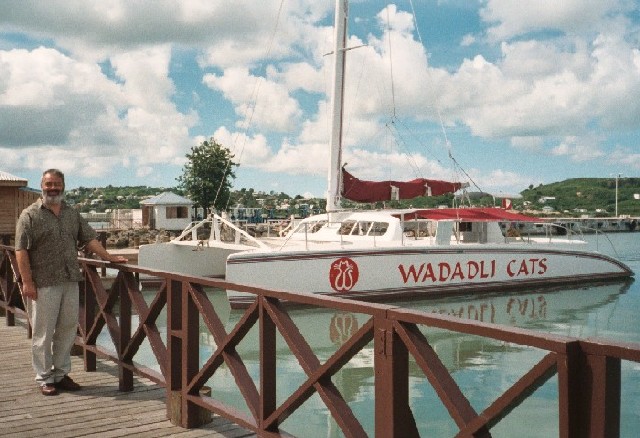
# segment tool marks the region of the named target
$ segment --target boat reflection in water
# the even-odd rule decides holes
[[[638,341],[640,330],[634,316],[640,311],[640,300],[635,299],[621,305],[622,297],[627,293],[634,280],[561,289],[538,288],[509,293],[474,295],[395,303],[395,305],[433,313],[575,337],[599,337],[621,341]],[[422,327],[428,340],[477,412],[482,411],[544,356],[545,351],[480,337]],[[322,363],[370,317],[365,315],[314,309],[290,310],[290,316]],[[492,430],[493,436],[509,436],[517,429],[520,436],[558,436],[557,378],[553,377]],[[370,343],[334,376],[333,380],[367,431],[373,436],[374,403],[373,343]],[[454,436],[458,430],[420,369],[410,360],[410,389],[411,405],[422,436]],[[312,397],[282,425],[283,429],[295,435],[326,436],[342,436],[318,394]],[[306,376],[282,337],[277,335],[278,402],[282,402],[305,381]],[[212,396],[245,412],[249,412],[229,370],[223,365],[208,383],[212,390]],[[237,350],[257,384],[260,378],[257,324],[238,346]],[[206,362],[216,349],[213,337],[201,322],[200,349],[200,363]],[[626,418],[633,418],[640,409],[639,396],[625,402],[625,391],[623,387],[623,431]],[[640,373],[626,374],[631,365],[623,363],[623,381],[626,388],[640,388]],[[242,316],[243,311],[223,310],[222,315],[228,315],[227,331],[231,330]],[[146,340],[141,350],[145,366],[158,369]],[[157,323],[161,333],[165,332],[164,314]]]
[[[590,315],[597,313],[618,300],[619,296],[627,291],[634,280],[626,280],[611,283],[572,288],[540,288],[494,294],[477,294],[458,296],[448,296],[436,299],[415,300],[390,303],[395,306],[478,321],[530,329],[576,337],[597,336],[603,329],[605,334],[610,334],[609,326],[613,323],[612,316],[600,315],[598,326],[592,327],[585,321]],[[293,320],[297,323],[302,334],[316,352],[333,351],[364,323],[369,319],[368,315],[340,312],[322,309],[297,309],[289,312]],[[465,335],[430,328],[426,333],[435,341],[443,337],[464,340]],[[231,310],[227,327],[232,328],[242,315],[242,311]],[[213,341],[209,333],[202,333],[202,342],[211,345]],[[249,344],[253,344],[253,340],[248,336]],[[616,311],[613,307],[607,312]],[[455,367],[459,364],[451,363]]]

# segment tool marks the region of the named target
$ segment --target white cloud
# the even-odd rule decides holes
[[[476,41],[477,40],[475,36],[471,34],[467,34],[463,36],[463,37],[460,44],[461,46],[466,47],[473,45]]]
[[[249,74],[248,70],[239,68],[232,68],[225,71],[223,75],[207,74],[202,81],[211,88],[222,92],[226,98],[234,104],[236,113],[240,120],[238,126],[247,129],[263,129],[279,131],[293,130],[301,115],[301,111],[297,101],[289,96],[289,91],[284,85],[258,77]]]
[[[147,108],[154,108],[163,107],[171,109],[174,105],[167,98],[172,96],[175,90],[172,82],[168,77],[168,70],[171,53],[171,47],[167,45],[162,45],[135,50],[117,54],[110,58],[110,62],[118,78],[123,82],[122,87],[129,104]]]
[[[297,63],[285,64],[279,72],[275,67],[271,66],[267,69],[267,77],[271,80],[285,85],[287,89],[291,91],[302,90],[314,93],[327,93],[327,77],[328,73],[323,69],[318,69],[308,63],[299,62]]]
[[[590,138],[568,137],[552,149],[552,154],[559,156],[568,156],[573,160],[577,162],[581,162],[603,157],[605,154],[599,148],[596,140]]]
[[[488,0],[485,6],[480,9],[480,15],[483,20],[492,24],[488,31],[489,36],[494,40],[499,41],[530,32],[545,30],[558,30],[570,34],[588,32],[605,28],[611,15],[626,9],[627,1],[575,0],[564,0],[560,2],[553,0],[539,0],[532,2],[523,2],[516,0]]]
[[[377,17],[380,26],[387,26],[392,30],[401,33],[407,33],[412,32],[415,28],[415,24],[412,16],[409,12],[398,11],[397,6],[391,3],[387,8],[378,13]]]
[[[262,135],[258,135],[251,137],[241,132],[231,132],[225,127],[220,127],[213,135],[214,139],[220,144],[230,150],[234,157],[233,161],[244,166],[255,167],[259,167],[270,160],[272,156],[271,150],[268,147],[266,138]]]
[[[506,77],[527,79],[534,80],[561,74],[565,71],[570,71],[583,80],[587,79],[591,68],[591,57],[586,42],[582,40],[577,39],[571,41],[561,42],[528,40],[509,43],[505,42],[501,43],[502,58],[500,66]]]
[[[483,174],[477,175],[474,179],[481,189],[495,195],[507,193],[508,194],[515,194],[511,191],[513,187],[525,188],[531,183],[531,178],[525,175],[521,175],[512,171],[500,169],[496,169],[487,174]]]
[[[170,52],[166,48],[148,49],[116,56],[111,60],[120,81],[115,82],[104,75],[97,64],[78,61],[53,49],[41,47],[30,51],[24,50],[0,51],[1,76],[0,85],[0,145],[18,148],[26,168],[41,167],[42,163],[27,159],[26,155],[46,152],[46,162],[68,170],[103,175],[125,154],[147,163],[171,161],[189,142],[188,127],[196,121],[193,116],[178,113],[171,101],[173,87],[166,75]]]
[[[328,162],[328,152],[326,144],[318,144],[310,143],[306,144],[292,145],[285,141],[274,155],[270,161],[264,163],[261,169],[275,173],[282,172],[294,175],[310,174],[311,175],[326,175]]]
[[[615,165],[622,166],[627,166],[634,170],[640,171],[640,153],[633,151],[628,148],[617,147],[614,151],[607,156],[607,160],[611,163]]]
[[[529,136],[527,137],[512,137],[510,142],[513,147],[517,149],[529,152],[541,152],[544,141],[542,137]]]
[[[526,41],[502,44],[503,57],[499,63],[492,63],[480,56],[465,61],[456,72],[442,80],[440,100],[444,113],[470,127],[474,134],[487,138],[496,137],[534,135],[584,135],[593,128],[620,129],[637,129],[640,125],[640,101],[634,97],[640,94],[640,72],[636,65],[637,49],[618,37],[601,35],[589,46],[586,41],[577,40],[568,47],[548,42]]]
[[[139,166],[136,172],[136,176],[139,177],[143,178],[148,176],[152,174],[153,170],[154,169],[150,166]]]

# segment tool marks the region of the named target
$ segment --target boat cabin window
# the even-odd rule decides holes
[[[461,222],[457,224],[458,228],[454,231],[456,240],[457,240],[461,243],[487,243],[489,239],[490,231],[488,224],[485,222]],[[496,229],[502,237],[502,231],[496,223]]]
[[[388,228],[389,224],[385,222],[373,222],[370,227],[368,235],[375,236],[380,236],[385,234]]]
[[[460,222],[459,225],[459,231],[462,232],[471,232],[473,228],[472,223],[470,222]]]
[[[325,220],[319,220],[321,221],[309,222],[301,223],[297,228],[294,233],[315,233],[319,231],[322,227],[326,225],[327,221]]]
[[[382,236],[387,230],[389,225],[385,222],[357,221],[353,220],[348,220],[343,222],[338,230],[338,235],[367,236]]]
[[[435,235],[436,225],[431,221],[415,221],[407,221],[403,223],[403,227],[404,235],[408,237],[432,237]]]

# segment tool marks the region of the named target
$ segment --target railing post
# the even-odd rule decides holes
[[[187,281],[180,282],[171,281],[167,299],[169,320],[168,325],[169,334],[167,334],[169,355],[169,381],[166,388],[170,391],[168,409],[171,422],[185,428],[191,428],[199,426],[208,421],[201,414],[201,408],[188,400],[187,386],[199,371],[199,312],[189,290],[191,286]]]
[[[120,303],[120,329],[118,351],[119,360],[124,361],[124,353],[131,340],[132,324],[132,306],[130,297],[126,287],[121,287],[123,282],[117,281],[112,284],[112,288],[117,287],[117,291]],[[134,387],[133,374],[132,370],[119,365],[119,391],[133,391]],[[127,365],[132,365],[133,361],[129,360]]]
[[[21,282],[19,273],[17,270],[17,263],[14,248],[7,248],[2,248],[2,256],[0,259],[0,277],[2,293],[0,295],[1,298],[4,302],[4,306],[0,308],[0,313],[3,309],[6,317],[6,326],[15,326],[15,314],[23,310],[26,315],[26,307],[21,294],[20,282]],[[27,336],[31,339],[31,327],[27,319]]]
[[[14,278],[18,278],[18,273],[14,273],[10,260],[10,252],[6,250],[2,252],[4,258],[0,266],[3,272],[0,273],[0,279],[5,287],[1,292],[1,294],[7,308],[1,307],[0,310],[0,316],[6,315],[6,326],[15,326],[15,313],[11,309],[12,304],[11,301],[11,295],[10,291],[13,290],[14,284]]]
[[[591,428],[592,436],[607,437],[620,437],[621,377],[621,359],[612,357],[589,355],[587,358],[590,368],[591,374],[593,381],[598,383],[593,388],[591,408]]]
[[[98,239],[102,246],[106,249],[107,247],[107,232],[105,231],[100,231],[96,234],[98,234]],[[101,269],[101,277],[106,277],[106,266],[102,266]]]
[[[0,317],[7,315],[9,313],[1,303],[5,301],[5,305],[8,305],[8,301],[7,297],[10,283],[10,278],[13,279],[13,274],[12,270],[9,265],[8,258],[8,252],[5,248],[0,248]],[[8,326],[8,317],[6,322]]]
[[[395,331],[391,320],[376,317],[374,323],[374,361],[375,383],[375,435],[382,437],[418,437],[419,435],[415,421],[409,405],[408,366],[408,350]]]
[[[181,294],[182,290],[181,283],[177,281],[167,281],[167,346],[168,358],[166,382],[167,398],[167,416],[173,424],[181,425],[181,414],[180,394],[182,382],[182,361],[181,357],[182,349],[182,323],[181,318],[182,310],[182,305]]]
[[[276,328],[274,323],[268,316],[264,308],[264,297],[260,297],[260,311],[259,315],[260,333],[260,414],[259,422],[260,429],[264,431],[264,419],[268,417],[275,411],[277,403],[276,396],[276,384],[277,380],[276,371]]]
[[[190,284],[186,281],[182,283],[182,325],[183,329],[182,358],[183,363],[182,376],[182,389],[181,387],[182,399],[183,427],[190,428],[196,427],[202,424],[200,416],[200,407],[194,403],[187,400],[186,396],[188,395],[186,388],[196,375],[199,369],[199,312],[190,292],[189,293]],[[198,391],[195,391],[195,395],[198,395]]]
[[[80,331],[83,337],[83,354],[84,370],[88,372],[96,371],[97,367],[97,356],[95,352],[89,351],[86,347],[88,341],[87,336],[95,321],[97,302],[95,294],[89,281],[86,281],[86,272],[85,274],[85,278],[80,284],[80,291],[81,295],[80,306],[80,318],[79,316]],[[93,269],[93,268],[85,264],[82,269]]]
[[[615,438],[620,436],[621,371],[620,359],[611,357],[585,354],[580,347],[580,342],[576,341],[569,344],[566,355],[559,355],[558,366],[558,373],[560,421],[559,428],[560,436],[568,438],[579,437],[598,437]]]

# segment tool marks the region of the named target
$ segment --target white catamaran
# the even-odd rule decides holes
[[[343,101],[348,9],[347,0],[336,0],[334,80],[332,90],[332,127],[326,213],[305,218],[283,238],[255,239],[219,216],[212,216],[184,233],[172,242],[141,247],[138,263],[143,266],[196,275],[223,276],[230,282],[289,292],[330,294],[366,299],[376,299],[389,296],[463,292],[529,285],[570,283],[611,279],[632,276],[632,271],[618,260],[588,249],[586,242],[571,235],[538,237],[519,236],[508,232],[508,224],[537,222],[537,219],[498,208],[394,209],[349,211],[341,208],[341,198],[369,202],[453,193],[465,187],[463,183],[418,179],[406,182],[393,181],[375,182],[362,181],[345,171],[342,162]],[[229,290],[231,304],[251,297]],[[208,237],[200,237],[196,228],[206,226],[210,228]]]
[[[620,261],[586,248],[586,242],[572,237],[509,237],[504,224],[519,222],[536,222],[535,218],[510,212],[499,208],[471,208],[346,211],[340,208],[340,198],[366,202],[451,193],[463,188],[463,184],[432,180],[369,182],[358,180],[343,168],[341,156],[342,149],[344,80],[347,34],[348,0],[336,0],[334,67],[334,80],[332,92],[332,128],[327,199],[327,213],[306,218],[289,233],[277,249],[263,247],[231,254],[227,257],[226,276],[227,281],[292,292],[333,294],[368,299],[392,295],[424,294],[510,287],[518,285],[553,284],[601,280],[632,276],[631,270]],[[230,300],[241,300],[242,295],[230,291]]]

